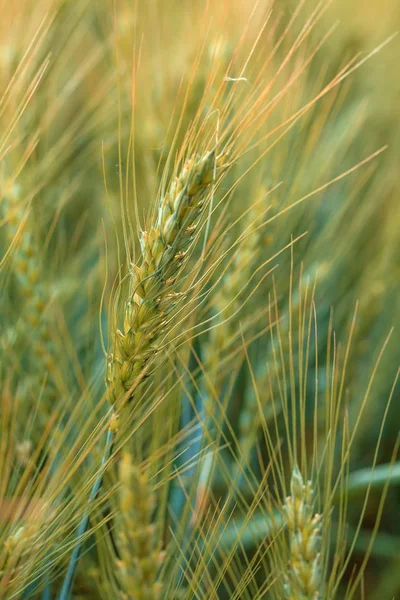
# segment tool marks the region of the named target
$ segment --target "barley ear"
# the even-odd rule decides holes
[[[112,350],[108,357],[107,368],[107,382],[109,402],[115,406],[127,399],[132,400],[135,385],[148,369],[159,350],[159,343],[169,314],[173,309],[178,298],[175,289],[181,272],[193,247],[196,233],[215,182],[215,175],[220,175],[224,165],[223,157],[212,151],[200,156],[196,156],[186,161],[179,174],[175,177],[166,193],[160,198],[157,213],[148,231],[140,235],[141,261],[139,265],[132,265],[130,275],[129,296],[125,305],[124,322],[122,330],[115,328],[112,337]]]

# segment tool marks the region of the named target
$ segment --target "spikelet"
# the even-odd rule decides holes
[[[320,543],[321,515],[313,513],[313,490],[311,480],[304,484],[302,476],[297,466],[295,466],[292,473],[291,484],[291,496],[287,497],[283,509],[285,519],[289,530],[290,550],[290,559],[284,587],[285,591],[285,597],[289,600],[317,600],[322,597],[321,586],[322,586],[320,568]]]
[[[127,395],[131,401],[133,387],[158,352],[160,339],[167,316],[174,307],[179,296],[174,290],[177,278],[188,258],[193,245],[198,222],[204,212],[208,197],[211,192],[215,174],[219,175],[224,167],[223,158],[212,151],[201,156],[197,156],[186,161],[180,173],[171,184],[167,192],[160,200],[157,215],[148,232],[142,232],[140,239],[142,257],[140,266],[133,264],[130,274],[130,288],[125,310],[123,331],[118,330],[114,331],[112,341],[112,350],[108,357],[107,370],[108,397],[111,404],[119,404]]]
[[[162,583],[158,579],[159,571],[165,556],[157,526],[154,522],[154,514],[156,506],[155,499],[148,473],[135,465],[129,451],[124,451],[119,467],[120,490],[119,501],[120,515],[116,533],[119,555],[117,563],[117,576],[121,589],[120,596],[121,600],[159,600],[163,597],[162,593],[163,589]]]

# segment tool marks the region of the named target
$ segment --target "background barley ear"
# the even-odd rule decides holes
[[[155,492],[147,469],[142,468],[134,462],[132,454],[128,450],[124,450],[119,465],[119,512],[116,518],[115,536],[119,558],[116,562],[116,574],[121,590],[120,599],[155,600],[161,600],[163,596],[163,584],[159,579],[159,575],[165,556],[162,546],[162,537],[157,524],[156,517],[157,501]]]
[[[12,253],[10,257],[11,261],[14,291],[23,308],[16,326],[10,334],[11,340],[7,348],[7,335],[3,339],[3,358],[9,362],[14,348],[19,349],[21,363],[25,355],[24,375],[17,383],[17,392],[21,403],[25,405],[28,414],[37,409],[37,427],[33,428],[35,446],[52,412],[58,393],[55,374],[56,370],[54,336],[55,322],[49,306],[51,300],[45,278],[44,258],[38,238],[40,234],[37,230],[32,203],[26,206],[21,185],[14,184],[3,198],[2,208],[6,220],[5,227],[8,243]]]
[[[13,581],[24,580],[24,562],[27,566],[32,560],[32,553],[34,552],[32,536],[29,533],[27,526],[21,525],[16,531],[8,536],[3,542],[2,550],[0,554],[0,591],[3,587],[3,594],[8,586],[13,587]]]
[[[216,396],[221,392],[224,371],[229,367],[229,361],[224,360],[239,340],[239,333],[237,329],[238,320],[246,319],[246,311],[242,309],[244,305],[245,294],[251,295],[252,290],[250,284],[253,283],[255,273],[260,266],[260,254],[265,252],[270,241],[264,222],[267,218],[266,214],[270,205],[266,187],[261,184],[256,191],[254,203],[240,220],[240,231],[234,233],[237,237],[233,245],[233,255],[222,276],[210,300],[211,326],[207,338],[202,346],[203,364],[204,373],[211,379]],[[211,407],[206,406],[206,411]]]
[[[223,272],[219,277],[215,290],[210,299],[210,328],[201,347],[203,382],[202,392],[196,404],[201,404],[200,412],[204,413],[203,432],[203,442],[207,445],[211,440],[218,448],[223,431],[215,425],[228,406],[232,390],[230,374],[239,372],[243,357],[242,336],[246,335],[256,320],[250,313],[255,304],[249,301],[260,280],[264,265],[260,260],[260,255],[268,255],[268,248],[271,239],[266,227],[267,216],[272,205],[266,187],[258,184],[254,192],[254,200],[240,219],[237,228],[233,228],[233,253]],[[213,457],[211,452],[204,460],[203,467],[199,478],[197,507],[194,519],[198,518],[206,503],[205,489],[209,487],[209,481]],[[246,410],[245,405],[240,412],[239,421],[239,430]]]

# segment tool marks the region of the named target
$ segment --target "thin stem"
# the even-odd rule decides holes
[[[107,432],[106,444],[101,463],[101,471],[92,488],[88,500],[88,507],[81,521],[77,531],[76,537],[78,541],[72,553],[62,588],[58,597],[58,600],[68,600],[75,576],[79,560],[82,543],[82,539],[87,527],[89,519],[89,508],[95,499],[100,489],[103,477],[103,468],[111,454],[115,433],[110,427]]]

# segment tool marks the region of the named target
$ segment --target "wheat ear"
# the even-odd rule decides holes
[[[108,357],[107,372],[108,397],[112,405],[119,405],[123,399],[132,399],[135,384],[158,353],[160,340],[169,312],[174,308],[178,295],[174,290],[177,279],[192,249],[196,231],[217,174],[221,172],[223,166],[223,158],[212,151],[202,156],[197,156],[186,161],[181,171],[160,201],[156,217],[148,232],[143,232],[140,237],[140,242],[142,255],[140,266],[133,264],[130,273],[129,294],[125,309],[123,330],[115,329],[112,338],[112,350]]]
[[[304,483],[302,476],[296,465],[293,470],[291,481],[291,496],[287,497],[283,509],[286,522],[289,530],[290,550],[290,557],[287,575],[285,579],[285,597],[289,600],[317,600],[321,597],[320,538],[322,516],[318,514],[313,514],[313,489],[311,481]]]

